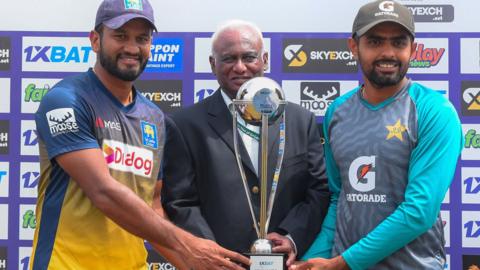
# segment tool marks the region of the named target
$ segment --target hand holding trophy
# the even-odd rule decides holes
[[[281,270],[285,269],[285,258],[284,254],[276,254],[272,253],[272,243],[266,237],[278,183],[283,157],[285,146],[285,107],[286,103],[283,91],[279,85],[271,79],[264,77],[256,77],[246,82],[240,87],[234,100],[232,109],[233,117],[234,145],[237,164],[239,168],[249,207],[257,234],[258,238],[252,245],[249,255],[252,263],[249,270],[267,269],[272,270]],[[260,169],[260,218],[258,223],[253,207],[248,184],[241,160],[238,147],[237,116],[240,116],[246,123],[254,125],[261,126],[260,133],[261,160]],[[268,156],[268,126],[279,119],[280,117],[280,138],[277,161],[275,169],[269,198],[267,200],[267,174],[268,170],[267,166]]]

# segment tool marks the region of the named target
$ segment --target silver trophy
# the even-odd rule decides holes
[[[233,119],[234,148],[236,157],[252,218],[257,234],[258,239],[252,244],[249,255],[252,261],[251,270],[264,269],[268,265],[268,269],[285,269],[284,254],[272,254],[272,242],[266,239],[270,219],[282,163],[285,146],[285,107],[286,103],[283,91],[279,85],[271,79],[264,77],[256,77],[244,83],[238,91],[232,107]],[[261,127],[260,132],[261,161],[260,166],[260,219],[258,223],[253,207],[248,184],[238,148],[238,134],[237,130],[238,126],[237,117],[239,116],[247,123]],[[268,158],[268,126],[279,119],[280,118],[280,137],[277,161],[272,182],[271,192],[269,198],[267,198],[267,174],[268,170],[267,166]]]

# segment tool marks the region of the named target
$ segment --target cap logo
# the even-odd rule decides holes
[[[398,18],[399,16],[399,14],[394,12],[394,2],[392,1],[384,1],[380,3],[379,6],[380,11],[374,14],[375,17],[382,16],[392,16]]]
[[[391,1],[384,1],[379,4],[379,9],[386,12],[393,12],[394,10],[394,3]]]
[[[139,10],[143,10],[142,1],[143,0],[124,0],[125,9],[132,9]]]

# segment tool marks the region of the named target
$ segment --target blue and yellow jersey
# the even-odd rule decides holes
[[[97,148],[102,150],[111,175],[119,182],[127,186],[151,206],[156,182],[160,177],[165,135],[164,116],[160,109],[136,91],[133,102],[127,106],[123,106],[103,85],[90,68],[88,72],[62,80],[44,97],[35,116],[39,139],[41,175],[36,212],[37,216],[37,224],[34,236],[31,269],[147,269],[146,260],[147,254],[143,240],[122,229],[95,207],[75,181],[55,162],[55,157],[61,154],[82,149]]]
[[[326,162],[330,188],[332,192],[332,202],[321,232],[304,258],[335,256],[341,255],[352,269],[443,269],[445,261],[443,226],[439,212],[442,201],[454,176],[457,160],[462,148],[462,130],[458,116],[452,104],[441,94],[416,83],[410,82],[400,91],[380,104],[372,105],[362,98],[360,87],[335,100],[328,109],[324,120]]]

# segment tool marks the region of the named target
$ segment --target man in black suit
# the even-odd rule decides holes
[[[241,157],[245,171],[255,214],[258,221],[260,199],[259,184],[259,155],[258,128],[244,123],[244,127],[236,131],[232,130],[232,115],[228,108],[241,85],[246,81],[254,77],[262,76],[268,65],[268,53],[264,51],[262,34],[256,26],[250,23],[241,21],[230,21],[221,27],[212,37],[212,54],[209,59],[213,72],[216,76],[220,86],[219,91],[202,101],[173,115],[171,120],[167,122],[167,139],[165,151],[163,202],[167,214],[174,223],[198,236],[214,240],[224,247],[235,251],[246,252],[257,237],[234,152],[233,133],[239,131]],[[288,103],[285,109],[286,115],[286,142],[284,158],[267,236],[274,244],[273,251],[289,254],[287,264],[292,263],[295,257],[303,254],[315,238],[320,228],[328,207],[329,197],[323,157],[323,150],[314,115],[296,104]],[[269,127],[268,191],[270,191],[278,154],[279,132],[279,120]]]

